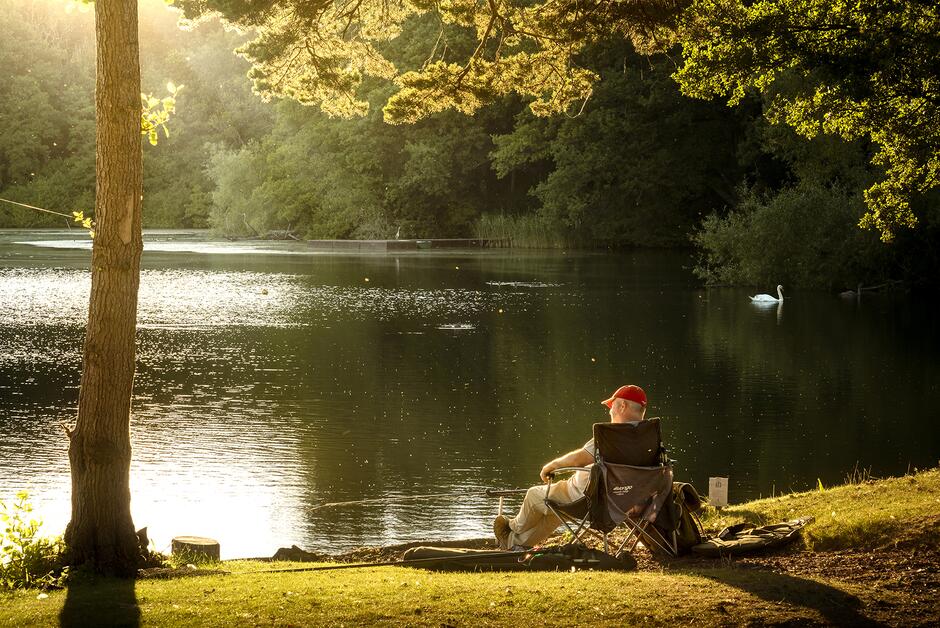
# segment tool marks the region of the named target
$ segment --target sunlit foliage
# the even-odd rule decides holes
[[[720,104],[684,98],[670,75],[672,67],[664,57],[652,62],[634,52],[630,43],[615,39],[589,47],[585,59],[603,79],[581,117],[536,117],[517,98],[505,97],[469,117],[447,110],[406,126],[384,124],[377,106],[362,118],[338,120],[286,100],[276,105],[276,129],[258,143],[215,154],[208,172],[215,185],[211,223],[225,233],[245,235],[292,227],[300,237],[391,237],[400,231],[401,237],[467,237],[475,234],[474,224],[483,213],[513,217],[538,212],[531,220],[504,220],[529,232],[559,233],[558,242],[587,244],[608,243],[655,246],[687,243],[686,236],[702,215],[719,205],[734,203],[735,187],[751,164],[736,157],[748,140],[746,129],[759,110],[743,115]],[[412,22],[384,51],[402,67],[414,62],[411,53],[435,24],[426,18]],[[382,105],[389,89],[374,81],[363,87],[369,102]],[[516,243],[539,241],[519,233],[514,236]]]
[[[365,76],[394,79],[400,89],[385,105],[385,118],[393,123],[412,122],[447,108],[470,114],[495,98],[513,93],[532,97],[532,110],[540,115],[558,114],[587,100],[597,75],[576,61],[583,48],[615,33],[626,36],[645,49],[661,49],[672,41],[670,32],[683,2],[620,0],[517,2],[502,0],[446,0],[440,3],[423,0],[374,1],[366,0],[268,0],[261,2],[222,0],[180,0],[177,4],[191,18],[217,12],[237,26],[255,29],[258,36],[239,50],[253,63],[252,77],[256,91],[265,97],[283,96],[320,107],[334,116],[362,115],[368,104],[355,95]],[[397,36],[408,19],[430,12],[440,21],[436,42],[430,42],[422,68],[399,73],[378,48],[380,44]],[[456,54],[451,39],[470,31],[478,44],[466,54]]]
[[[505,225],[530,224],[566,243],[667,245],[685,242],[703,215],[762,207],[799,222],[801,203],[833,197],[833,206],[817,207],[819,224],[838,223],[837,233],[850,233],[867,211],[877,232],[896,236],[892,251],[914,258],[936,238],[937,215],[929,194],[937,150],[932,64],[918,62],[937,41],[929,25],[935,10],[929,3],[891,1],[855,8],[809,2],[587,2],[492,2],[395,3],[268,0],[179,0],[193,18],[219,12],[242,31],[225,31],[210,19],[183,33],[161,0],[140,2],[143,90],[161,92],[168,79],[182,84],[165,150],[145,151],[144,226],[214,227],[232,237],[288,229],[307,237],[472,236],[481,214],[506,216]],[[0,62],[7,79],[0,82],[0,196],[57,210],[66,216],[91,204],[94,188],[94,47],[92,15],[40,0],[0,0]],[[843,248],[849,262],[828,281],[855,285],[854,273],[872,277],[890,272],[855,262],[871,251],[865,246]],[[8,206],[0,211],[2,226],[62,225],[61,218]],[[872,190],[893,189],[875,226]],[[250,93],[249,71],[257,91],[274,102],[264,103]],[[684,98],[670,75],[675,73],[686,92],[703,98]],[[926,17],[912,26],[905,21],[918,10]],[[924,272],[898,264],[898,276]],[[794,238],[785,245],[795,252],[803,241]],[[778,126],[759,122],[765,110]],[[238,46],[252,63],[230,54]],[[865,27],[851,26],[865,10]]]
[[[20,491],[13,500],[6,502],[0,501],[0,588],[22,588],[60,585],[65,577],[60,565],[63,548],[62,541],[59,537],[44,537],[39,534],[43,522],[33,514],[33,508],[26,491]]]
[[[83,228],[88,230],[90,236],[94,239],[94,218],[85,216],[83,210],[79,211],[73,211],[72,214],[74,222],[82,226]]]
[[[937,184],[940,173],[940,91],[935,61],[940,54],[940,4],[923,0],[891,0],[869,3],[815,0],[680,0],[676,1],[468,0],[378,2],[367,0],[182,0],[178,3],[191,18],[217,12],[236,25],[257,30],[258,36],[239,50],[251,61],[255,90],[265,97],[282,96],[320,107],[333,116],[363,115],[368,104],[356,95],[364,76],[392,78],[398,88],[384,106],[385,119],[393,123],[412,122],[449,108],[471,115],[487,102],[512,93],[528,97],[533,114],[542,116],[579,113],[593,93],[599,75],[581,61],[585,48],[612,36],[628,38],[640,52],[666,52],[679,43],[685,62],[676,74],[686,94],[707,98],[725,95],[733,105],[750,92],[766,94],[769,119],[789,124],[806,137],[828,132],[848,139],[867,138],[880,146],[873,159],[886,173],[864,193],[868,209],[860,224],[876,229],[886,241],[900,228],[917,224],[909,199]],[[422,67],[401,72],[382,53],[379,44],[397,36],[406,21],[422,13],[434,13],[441,25]],[[448,43],[455,29],[471,33],[478,45],[462,54]]]
[[[94,15],[91,7],[48,0],[0,0],[0,101],[0,196],[54,211],[50,214],[4,204],[0,210],[0,227],[64,226],[72,223],[72,212],[84,210],[86,217],[94,203],[95,135],[94,95],[95,69]],[[223,30],[217,23],[203,23],[195,33],[180,31],[177,25],[178,12],[168,10],[162,0],[140,1],[141,72],[143,90],[155,98],[153,125],[141,124],[145,143],[159,131],[161,149],[144,151],[144,225],[148,227],[205,227],[210,209],[212,184],[203,171],[213,147],[240,146],[269,128],[272,112],[251,93],[245,75],[249,65],[230,51],[246,38]],[[174,96],[165,91],[168,80],[187,86]],[[172,112],[167,135],[159,125]],[[165,109],[165,98],[172,98],[172,111]]]
[[[163,130],[165,137],[170,138],[168,123],[171,116],[175,112],[176,96],[183,86],[178,86],[169,81],[167,88],[169,95],[161,99],[149,94],[141,94],[142,107],[141,118],[141,134],[146,136],[152,146],[158,145],[158,130]]]
[[[872,161],[886,170],[884,179],[871,185],[865,193],[868,209],[860,224],[877,229],[884,240],[890,240],[899,227],[911,227],[918,222],[910,207],[910,197],[937,185],[940,174],[940,75],[936,61],[940,56],[940,3],[923,0],[888,0],[870,3],[845,0],[781,0],[754,2],[735,0],[696,0],[683,16],[681,34],[685,63],[676,75],[686,94],[701,97],[726,96],[730,104],[736,104],[747,94],[757,90],[768,95],[767,115],[771,120],[787,123],[809,139],[825,132],[848,139],[869,138],[879,146]]]

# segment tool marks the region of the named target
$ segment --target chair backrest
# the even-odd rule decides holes
[[[596,455],[600,461],[614,464],[638,466],[656,466],[666,463],[662,444],[660,422],[657,417],[633,423],[596,423],[593,427],[593,431]]]

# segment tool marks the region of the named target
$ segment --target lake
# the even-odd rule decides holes
[[[731,502],[841,482],[857,466],[879,476],[936,465],[940,456],[940,329],[932,307],[912,296],[863,295],[860,301],[819,292],[786,289],[783,306],[754,307],[746,289],[706,289],[691,275],[688,251],[605,252],[480,250],[357,256],[313,253],[301,243],[208,242],[203,233],[147,232],[142,266],[136,383],[133,402],[131,487],[134,519],[164,551],[174,535],[203,535],[219,539],[224,557],[266,556],[285,545],[333,552],[355,546],[490,535],[497,504],[481,491],[531,485],[543,463],[586,442],[593,423],[608,420],[600,401],[625,382],[642,385],[651,399],[647,416],[660,416],[677,476],[706,493],[710,476],[728,476]],[[69,516],[70,488],[66,438],[59,424],[74,422],[90,276],[88,243],[77,232],[0,231],[0,499],[27,488],[49,534],[63,530]],[[338,506],[324,504],[361,500],[373,502]]]

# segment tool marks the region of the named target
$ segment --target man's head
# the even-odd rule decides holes
[[[625,385],[617,389],[610,398],[601,402],[609,408],[612,423],[620,423],[644,420],[647,402],[647,396],[641,387],[633,385]]]

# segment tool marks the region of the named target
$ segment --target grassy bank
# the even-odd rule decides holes
[[[289,563],[227,562],[221,566],[231,574],[133,582],[76,580],[67,591],[53,591],[40,600],[36,591],[0,593],[0,626],[95,625],[209,626],[416,625],[453,626],[508,625],[662,625],[687,624],[726,625],[780,623],[862,625],[929,625],[940,613],[937,598],[937,554],[934,548],[940,529],[940,469],[897,478],[867,482],[752,502],[711,514],[706,520],[710,528],[740,520],[775,521],[802,516],[816,516],[816,522],[807,528],[805,546],[763,558],[731,560],[680,559],[658,563],[646,559],[638,572],[514,573],[477,574],[439,573],[395,567],[319,572],[257,573],[261,570],[301,566]],[[852,574],[832,569],[831,565],[852,565]]]
[[[906,548],[914,550],[940,541],[940,468],[895,478],[857,481],[843,485],[755,501],[725,509],[720,514],[710,510],[704,522],[710,528],[718,529],[738,522],[769,523],[812,515],[817,520],[803,532],[804,544],[807,549],[826,551],[845,549],[870,550],[885,548]]]

